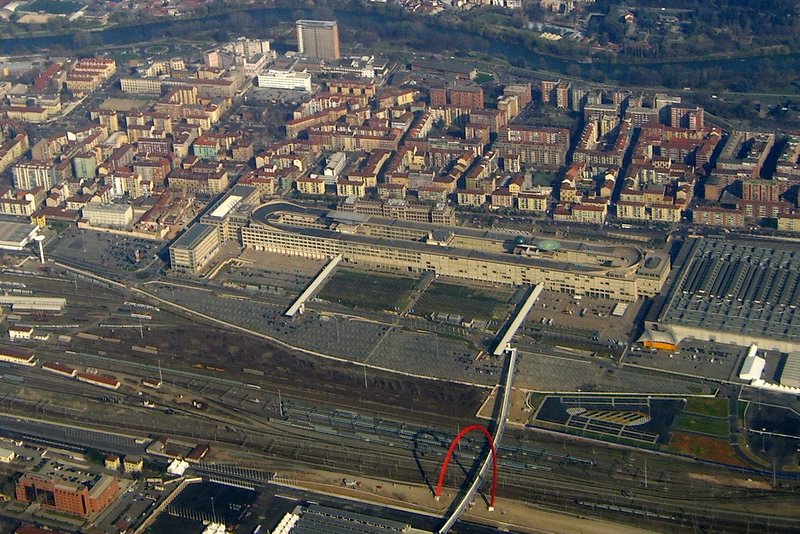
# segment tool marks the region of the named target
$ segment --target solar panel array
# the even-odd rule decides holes
[[[800,339],[800,314],[797,309],[800,298],[800,249],[791,245],[770,247],[753,242],[739,242],[721,239],[704,238],[694,239],[683,270],[661,317],[664,322],[715,330],[727,331],[762,337],[793,341]]]

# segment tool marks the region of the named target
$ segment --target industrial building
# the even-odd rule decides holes
[[[754,343],[764,349],[791,352],[800,350],[800,312],[797,308],[800,301],[800,245],[783,241],[753,240],[734,240],[728,237],[693,237],[686,240],[676,261],[683,266],[670,292],[657,314],[655,320],[648,319],[645,327],[653,331],[668,333],[677,341],[688,338],[749,346]]]
[[[38,226],[34,224],[3,221],[0,225],[0,249],[20,251],[24,249],[33,239],[37,235],[39,230]]]
[[[5,347],[0,347],[0,361],[20,365],[32,367],[37,365],[38,361],[36,358],[34,353],[28,349],[3,346]]]
[[[220,244],[220,236],[219,229],[215,226],[199,223],[193,226],[183,234],[169,247],[171,268],[175,271],[193,274],[199,273],[214,257],[219,252]]]
[[[800,388],[800,352],[792,352],[787,354],[784,363],[779,382],[781,386],[796,388]]]
[[[9,306],[13,312],[26,312],[35,311],[58,312],[63,311],[66,305],[66,299],[59,297],[45,297],[27,296],[0,294],[0,306]]]
[[[659,252],[642,250],[634,246],[611,246],[572,241],[537,240],[528,244],[521,236],[490,231],[396,220],[347,212],[308,209],[285,202],[274,202],[262,206],[253,212],[251,225],[241,229],[243,246],[252,249],[318,259],[332,258],[341,255],[344,263],[401,272],[432,272],[450,277],[513,285],[543,283],[546,290],[627,301],[658,295],[670,271],[669,256]]]

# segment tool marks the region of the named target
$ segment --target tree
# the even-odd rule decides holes
[[[73,34],[72,39],[72,43],[76,49],[80,50],[86,48],[92,44],[92,37],[88,31],[80,30]]]

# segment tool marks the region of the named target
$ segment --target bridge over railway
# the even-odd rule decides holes
[[[504,356],[506,360],[498,393],[499,408],[495,408],[496,417],[493,436],[480,426],[479,430],[485,431],[490,445],[490,449],[480,466],[476,476],[460,501],[452,508],[444,523],[437,532],[444,534],[449,531],[468,507],[483,484],[490,465],[493,469],[491,497],[488,510],[493,511],[496,486],[496,460],[495,453],[500,444],[503,434],[511,400],[511,392],[517,361],[517,349],[510,346],[511,340],[527,316],[543,289],[543,284],[538,284],[529,291],[526,298],[517,308],[501,331],[496,347],[492,353],[496,356]],[[441,492],[441,486],[449,458],[455,445],[464,433],[463,431],[453,442],[444,462],[436,492],[437,501]]]

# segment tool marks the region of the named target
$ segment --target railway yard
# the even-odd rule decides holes
[[[283,480],[314,481],[324,472],[362,481],[372,503],[386,503],[387,492],[377,480],[410,487],[391,495],[426,513],[443,514],[448,504],[434,501],[431,492],[448,445],[460,429],[478,420],[502,372],[501,362],[488,354],[507,316],[523,296],[518,292],[479,284],[464,294],[447,288],[447,280],[392,279],[385,284],[408,289],[406,295],[386,305],[359,306],[336,300],[357,277],[345,270],[306,305],[306,313],[292,320],[283,313],[319,268],[283,257],[279,276],[248,264],[246,255],[206,280],[162,276],[151,282],[131,271],[122,282],[93,279],[85,262],[67,270],[54,264],[43,270],[32,261],[7,266],[2,273],[4,288],[22,294],[66,298],[64,311],[11,314],[7,321],[52,333],[46,341],[21,344],[34,351],[41,364],[32,368],[0,363],[0,429],[11,435],[109,453],[142,455],[155,462],[165,461],[146,447],[160,435],[192,445],[209,444],[209,453],[193,470],[208,479],[254,488]],[[471,522],[523,531],[536,514],[555,512],[619,522],[646,530],[670,532],[705,529],[743,532],[769,521],[770,532],[791,532],[798,519],[786,510],[796,510],[796,452],[772,433],[761,455],[752,444],[764,441],[742,429],[771,398],[757,397],[732,381],[744,353],[733,346],[714,346],[722,363],[693,359],[697,345],[685,344],[670,358],[630,348],[637,307],[612,318],[613,302],[546,292],[515,336],[520,353],[512,410],[516,415],[498,452],[499,514],[492,515],[478,504],[465,515],[460,532],[469,532]],[[464,438],[444,482],[451,494],[473,475],[484,448],[483,440]],[[106,389],[42,370],[45,361],[119,380],[119,389]],[[421,298],[433,283],[447,293],[448,303],[437,311]],[[459,298],[495,311],[453,318],[452,309],[468,309]],[[698,411],[692,398],[712,399],[715,407]],[[774,474],[769,457],[783,467]],[[742,404],[741,417],[731,415]]]

